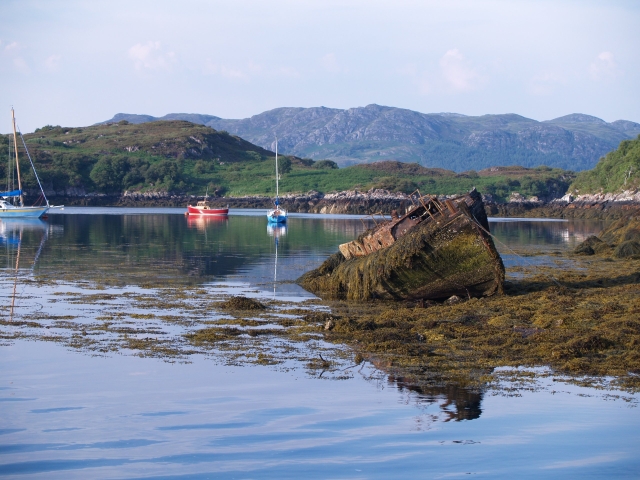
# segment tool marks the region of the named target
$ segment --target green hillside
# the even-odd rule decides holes
[[[579,173],[570,187],[570,191],[575,194],[600,193],[615,193],[627,190],[638,190],[640,186],[640,135],[635,139],[622,141],[617,149],[609,153],[599,161],[594,169]]]
[[[135,124],[123,122],[82,128],[44,127],[24,136],[46,190],[64,196],[71,189],[83,190],[87,193],[119,194],[126,190],[144,192],[165,192],[203,195],[208,188],[209,193],[222,196],[271,195],[275,194],[275,170],[274,153],[225,132],[184,121],[163,121]],[[323,193],[354,189],[380,188],[409,193],[418,188],[424,193],[449,194],[464,192],[475,186],[480,191],[504,199],[513,191],[542,197],[563,195],[574,175],[570,172],[544,167],[529,169],[519,167],[496,167],[478,172],[470,171],[457,174],[452,171],[393,161],[364,164],[339,169],[332,160],[315,161],[292,156],[279,156],[281,193],[304,193],[313,190]],[[35,179],[28,166],[26,156],[22,155],[21,160],[25,190],[36,191]],[[0,156],[8,158],[9,136],[1,136],[0,141]],[[3,179],[7,177],[6,161],[1,163],[0,172]]]

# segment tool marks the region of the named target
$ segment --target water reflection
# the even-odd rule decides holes
[[[365,227],[359,219],[324,217],[290,218],[288,225],[267,225],[263,214],[214,219],[158,214],[151,210],[149,215],[52,215],[48,223],[40,220],[0,222],[0,239],[8,257],[5,271],[4,292],[13,292],[12,301],[5,303],[5,310],[13,319],[20,268],[35,268],[46,278],[62,279],[59,284],[32,286],[48,322],[54,326],[46,332],[63,336],[62,327],[57,330],[51,319],[57,308],[60,314],[78,316],[73,321],[95,326],[87,329],[90,335],[80,334],[75,342],[80,346],[82,338],[111,348],[118,343],[134,350],[131,341],[143,341],[150,336],[181,334],[194,327],[169,324],[174,319],[197,321],[198,309],[187,310],[188,303],[178,303],[177,296],[170,312],[164,304],[161,313],[173,318],[163,323],[153,306],[145,310],[145,292],[131,290],[136,296],[114,295],[117,299],[102,298],[84,312],[78,297],[56,295],[66,290],[86,288],[88,282],[121,282],[134,286],[145,286],[154,282],[159,287],[172,287],[188,283],[207,286],[214,282],[243,281],[252,294],[284,298],[287,294],[298,302],[304,293],[290,281],[318,265],[342,243],[360,234]],[[454,422],[479,419],[492,400],[478,392],[455,386],[415,386],[410,379],[391,375],[379,382],[390,382],[407,402],[438,412],[436,422]],[[491,229],[498,239],[511,247],[519,246],[564,248],[601,229],[600,222],[534,222],[528,221],[491,222]],[[282,357],[306,362],[320,351],[320,342],[304,344],[310,349],[297,357],[289,352],[290,344],[277,340],[271,346],[283,349]],[[263,348],[268,342],[250,344],[256,337],[248,335],[247,343],[237,350],[253,353]],[[235,378],[239,385],[246,385],[255,369],[247,368]],[[108,319],[103,329],[97,327],[96,318],[99,314]],[[200,317],[210,323],[215,315],[213,310]],[[43,292],[47,287],[51,300],[48,304]],[[146,291],[148,297],[154,296],[159,290]],[[134,338],[134,329],[140,329],[139,338]],[[127,339],[120,337],[119,329],[127,334]],[[230,381],[230,396],[236,395]],[[111,292],[99,290],[96,296]],[[176,385],[176,378],[171,378],[171,386]],[[43,408],[51,406],[43,400]]]
[[[415,396],[416,403],[423,406],[437,404],[444,415],[440,420],[446,422],[450,421],[473,420],[479,418],[482,412],[481,406],[483,397],[482,393],[459,386],[453,385],[427,387],[417,386],[409,379],[390,375],[388,378],[388,383],[395,386],[401,394],[404,391],[409,392]]]
[[[206,233],[208,228],[215,228],[224,225],[228,224],[229,219],[228,216],[205,216],[191,215],[187,217],[187,224],[189,228],[194,228],[201,232]]]
[[[68,271],[73,264],[73,272],[87,280],[98,279],[106,283],[121,284],[153,284],[157,283],[200,284],[246,276],[257,267],[269,265],[269,270],[273,269],[274,237],[280,237],[278,248],[279,259],[304,256],[306,261],[296,263],[302,268],[309,269],[314,267],[306,264],[310,256],[317,263],[350,238],[354,229],[358,229],[359,221],[316,218],[293,218],[288,230],[266,229],[263,216],[241,215],[218,220],[179,215],[157,214],[151,208],[148,215],[127,215],[125,210],[121,210],[121,215],[109,214],[91,215],[87,214],[51,215],[50,222],[61,227],[62,236],[47,247],[47,254],[38,268],[45,274],[51,271]],[[293,280],[303,272],[295,269],[277,276],[282,279]],[[285,231],[287,239],[283,242]]]
[[[271,224],[267,224],[267,233],[270,237],[274,237],[276,240],[280,237],[285,236],[287,232],[287,228],[285,225],[281,225],[275,226]]]
[[[39,236],[40,240],[36,251],[32,258],[27,257],[22,259],[23,266],[27,262],[30,266],[30,271],[32,272],[41,254],[49,233],[48,224],[40,219],[2,219],[0,222],[0,245],[5,246],[6,269],[10,272],[13,268],[13,285],[10,295],[9,321],[13,321],[16,307],[17,289],[19,276],[21,256],[23,239],[27,236],[36,238]]]
[[[277,276],[278,258],[278,250],[279,238],[285,236],[287,231],[286,225],[275,225],[268,223],[267,226],[267,231],[268,235],[274,238],[275,251],[274,258],[274,266],[273,289],[273,298],[275,301],[276,295]]]
[[[597,235],[605,226],[607,222],[591,219],[587,220],[577,219],[568,220],[546,219],[513,219],[491,218],[490,223],[491,231],[499,240],[512,247],[519,246],[564,246],[572,248],[592,235]]]

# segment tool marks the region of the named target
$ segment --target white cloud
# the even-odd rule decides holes
[[[447,51],[439,62],[442,76],[450,88],[457,91],[468,91],[476,89],[479,85],[481,81],[480,75],[470,66],[465,58],[459,50],[456,48]]]
[[[552,94],[555,90],[557,86],[565,83],[565,80],[560,76],[554,73],[543,73],[533,77],[530,82],[528,88],[529,92],[535,95],[544,96]]]
[[[14,67],[18,72],[23,73],[29,73],[30,69],[27,63],[24,59],[20,57],[17,57],[13,59],[13,63]]]
[[[150,41],[145,44],[138,43],[130,48],[128,52],[129,58],[133,60],[137,70],[149,69],[152,70],[169,70],[175,59],[175,54],[172,52],[164,52],[161,47],[161,43]]]
[[[62,57],[59,55],[51,55],[45,60],[44,65],[46,69],[53,72],[54,71],[58,71],[60,66],[60,61]]]
[[[420,95],[427,95],[433,91],[432,81],[428,73],[421,70],[416,63],[409,63],[397,69],[397,73],[402,76],[409,78],[417,88]]]
[[[612,52],[606,51],[600,53],[590,65],[589,70],[591,77],[595,80],[604,80],[613,78],[618,76],[622,73],[619,69]]]
[[[202,71],[206,74],[218,76],[233,80],[248,82],[253,78],[260,75],[264,77],[273,77],[300,78],[300,73],[295,67],[284,66],[268,69],[259,64],[252,62],[248,62],[244,67],[231,66],[218,63],[214,63],[211,59],[207,59]]]
[[[273,72],[274,76],[286,77],[291,78],[299,78],[300,74],[298,70],[297,69],[293,67],[284,66],[278,68]]]
[[[229,79],[234,80],[241,80],[245,82],[249,80],[249,75],[245,72],[240,69],[235,67],[231,67],[226,65],[214,63],[208,58],[206,62],[205,61],[204,72],[207,74],[219,76]],[[253,67],[255,71],[256,67]]]
[[[18,43],[14,41],[10,43],[4,47],[4,51],[8,52],[9,51],[14,49],[18,47]]]
[[[329,72],[336,73],[340,71],[341,69],[337,61],[336,57],[334,53],[328,53],[321,58],[320,63],[325,70]]]

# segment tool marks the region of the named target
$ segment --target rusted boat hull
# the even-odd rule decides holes
[[[376,298],[394,300],[446,299],[453,295],[465,297],[477,297],[502,292],[504,279],[504,266],[489,233],[489,226],[480,195],[475,190],[447,209],[443,209],[428,220],[414,226],[388,246],[362,256],[353,256],[348,260],[340,251],[328,258],[318,269],[308,272],[297,280],[302,287],[325,299],[367,300]]]

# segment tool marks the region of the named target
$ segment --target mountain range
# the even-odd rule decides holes
[[[633,138],[640,134],[640,124],[626,120],[619,120],[609,123],[597,117],[577,113],[542,122],[514,114],[471,116],[452,113],[422,113],[411,110],[372,104],[365,107],[338,109],[322,107],[304,108],[285,107],[273,109],[245,119],[225,119],[211,115],[174,113],[161,117],[121,113],[102,123],[112,123],[124,120],[134,124],[165,120],[183,120],[229,132],[265,149],[274,151],[277,134],[279,152],[304,158],[333,160],[341,166],[387,160],[418,163],[427,167],[445,168],[456,171],[479,170],[493,166],[518,165],[528,167],[543,165],[577,171],[593,168],[601,157],[618,146],[621,141]]]

